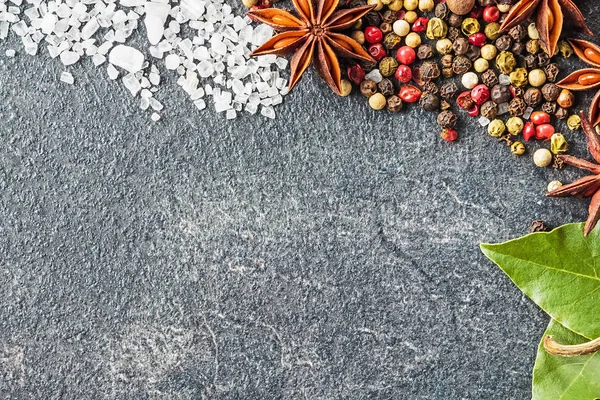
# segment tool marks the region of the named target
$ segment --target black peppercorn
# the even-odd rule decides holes
[[[546,83],[542,88],[542,90],[541,90],[545,100],[549,102],[556,101],[558,98],[561,92],[561,90],[556,84],[552,83]]]
[[[423,60],[428,59],[432,57],[434,53],[434,51],[433,47],[429,44],[422,44],[418,47],[417,52],[417,57],[421,60]]]
[[[496,5],[496,1],[494,0],[478,0],[478,2],[481,7],[494,6]]]
[[[491,101],[488,101],[482,105],[480,111],[480,112],[482,116],[491,120],[495,119],[497,115],[498,111],[498,106],[495,102]]]
[[[397,12],[387,9],[382,15],[382,18],[383,22],[387,23],[392,24],[397,20]]]
[[[529,55],[524,58],[524,65],[526,69],[531,70],[536,69],[538,66],[538,57],[535,55]]]
[[[490,96],[493,102],[497,104],[507,103],[511,100],[512,96],[509,87],[503,85],[497,84],[493,86],[490,92]]]
[[[524,95],[524,99],[527,105],[531,107],[534,107],[538,105],[542,102],[543,98],[542,93],[539,89],[533,87],[528,89],[527,90]]]
[[[440,19],[445,20],[449,17],[450,13],[448,6],[444,3],[438,3],[435,8],[435,16]]]
[[[447,38],[452,41],[453,41],[458,38],[461,34],[460,30],[457,28],[453,27],[449,27],[448,30],[446,37]]]
[[[440,113],[437,118],[437,122],[442,128],[447,129],[451,129],[455,127],[457,121],[457,117],[452,111],[446,110]]]
[[[558,109],[558,104],[555,102],[547,102],[542,105],[542,111],[552,115],[555,114]]]
[[[467,39],[463,37],[458,37],[460,38],[455,39],[453,43],[453,49],[456,55],[462,55],[466,54],[469,49],[469,44]]]
[[[546,72],[547,80],[550,82],[556,82],[558,76],[560,72],[560,69],[557,64],[550,64],[544,68],[545,74]]]
[[[523,116],[527,108],[527,104],[525,102],[522,98],[514,98],[514,99],[510,101],[508,108],[509,113],[513,116],[518,116],[519,117]]]
[[[538,59],[538,66],[542,68],[548,66],[550,63],[551,58],[549,57],[547,53],[543,52],[542,52],[537,55]]]
[[[462,75],[468,72],[472,67],[472,62],[467,57],[459,55],[455,57],[453,61],[452,68],[453,72],[458,75]]]
[[[524,44],[520,42],[515,42],[512,47],[511,50],[511,52],[517,55],[518,55],[522,54],[525,50],[525,44]]]
[[[380,92],[385,96],[387,97],[393,95],[396,91],[394,87],[394,85],[390,79],[386,78],[385,78],[380,82],[378,83],[378,87]],[[362,85],[361,87],[361,92],[362,90]]]
[[[441,73],[438,64],[435,62],[429,62],[429,61],[423,63],[420,68],[421,75],[421,79],[426,80],[432,80],[437,79],[440,75]]]
[[[374,11],[370,11],[363,17],[365,22],[365,26],[378,26],[382,23],[382,19],[379,13]]]
[[[469,48],[466,54],[467,57],[473,62],[480,58],[481,54],[481,48],[473,45],[469,45]]]
[[[464,19],[463,17],[453,13],[451,13],[448,18],[448,25],[455,28],[460,28]]]
[[[370,97],[376,93],[377,93],[377,85],[374,81],[370,80],[364,80],[360,85],[360,90],[363,95],[367,97]]]
[[[454,75],[453,69],[450,67],[446,68],[443,68],[442,71],[442,76],[447,79],[450,78],[452,78]]]
[[[428,92],[438,96],[439,93],[439,89],[437,85],[433,82],[429,81],[423,84],[422,87],[423,92]]]
[[[513,42],[513,41],[510,36],[506,35],[504,35],[495,40],[495,44],[496,48],[500,51],[508,51],[512,48]]]
[[[527,30],[524,26],[520,25],[517,25],[509,30],[508,35],[516,42],[520,42],[524,40],[527,36],[528,35]]]
[[[523,98],[525,93],[524,89],[519,87],[515,87],[513,86],[512,88],[513,96],[517,98]]]
[[[440,94],[442,98],[449,99],[453,99],[457,97],[460,92],[460,90],[455,82],[446,82],[448,83],[444,83],[440,89]]]
[[[419,103],[423,110],[428,111],[435,111],[439,109],[440,103],[438,96],[428,92],[423,92],[421,97]]]
[[[567,118],[568,116],[568,112],[566,109],[559,107],[558,108],[555,113],[555,115],[559,120],[563,120]]]
[[[392,112],[398,112],[402,110],[403,104],[401,99],[396,95],[393,95],[388,98],[387,99],[387,109]]]
[[[376,61],[375,62],[367,61],[363,61],[361,60],[359,64],[360,64],[365,72],[369,72],[375,69],[377,66],[378,65]]]
[[[492,69],[488,69],[488,70],[484,72],[481,76],[482,83],[488,87],[489,88],[491,88],[499,83],[499,78],[496,72]]]

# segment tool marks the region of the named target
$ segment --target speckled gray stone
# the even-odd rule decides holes
[[[360,95],[336,98],[311,71],[279,109],[277,121],[246,115],[232,122],[210,111],[198,112],[170,77],[160,99],[167,105],[161,121],[153,124],[128,93],[87,62],[71,69],[77,81],[72,87],[59,82],[60,62],[43,56],[32,58],[20,51],[15,59],[0,58],[0,396],[14,399],[526,399],[530,394],[530,377],[538,341],[549,319],[479,252],[478,243],[502,241],[525,233],[532,219],[544,219],[552,226],[586,219],[587,201],[572,199],[548,199],[543,196],[547,183],[555,178],[567,182],[582,174],[576,170],[535,169],[530,154],[516,159],[473,121],[461,121],[461,141],[450,145],[439,140],[435,117],[411,107],[397,115],[372,111]],[[574,154],[586,155],[582,133],[568,134]],[[0,55],[9,47],[20,49],[14,40],[0,44]],[[592,29],[600,33],[598,21],[593,20]],[[581,7],[588,16],[591,1]]]

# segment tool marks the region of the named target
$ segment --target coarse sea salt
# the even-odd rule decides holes
[[[0,0],[0,41],[13,34],[20,38],[25,53],[31,55],[43,54],[43,48],[53,58],[59,59],[63,65],[70,66],[89,58],[95,66],[106,66],[109,79],[121,82],[133,96],[140,96],[140,109],[152,110],[151,119],[157,122],[161,117],[156,111],[163,110],[163,105],[156,97],[164,74],[170,72],[179,76],[178,84],[189,96],[195,107],[201,111],[207,108],[207,97],[212,102],[214,111],[223,113],[227,119],[236,118],[242,111],[275,119],[274,106],[282,103],[284,97],[288,92],[285,71],[288,65],[287,59],[272,55],[250,58],[250,52],[272,37],[274,30],[263,23],[253,27],[249,18],[233,14],[231,6],[219,0],[10,0],[11,6],[7,6],[7,0]],[[146,33],[147,49],[133,44],[142,24]],[[60,73],[60,81],[72,85],[76,80],[69,71]],[[15,57],[16,51],[9,49],[5,51],[6,57]]]

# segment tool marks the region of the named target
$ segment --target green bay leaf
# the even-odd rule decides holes
[[[540,343],[533,373],[533,400],[593,400],[600,397],[600,353],[576,357],[561,357],[548,354],[545,350],[542,343]],[[577,344],[586,342],[590,339],[576,334],[552,319],[544,335],[552,335],[559,342],[563,344]]]
[[[565,225],[549,232],[531,234],[502,244],[482,244],[481,248],[484,254],[499,266],[521,290],[554,319],[565,327],[582,336],[590,338],[600,337],[600,267],[600,229],[594,229],[586,239],[583,235],[583,223]]]

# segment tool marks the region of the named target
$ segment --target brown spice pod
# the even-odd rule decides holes
[[[556,84],[561,88],[570,90],[575,91],[582,91],[600,88],[600,70],[593,68],[586,68],[574,72]],[[597,78],[598,81],[592,84],[581,84],[579,79],[586,75],[592,77]]]
[[[475,4],[475,0],[447,0],[446,3],[449,9],[454,13],[458,15],[465,15],[469,13],[473,8]]]
[[[588,64],[596,67],[600,68],[600,47],[594,43],[585,40],[577,39],[567,39],[573,48],[575,53],[579,59]],[[590,51],[597,54],[597,58],[595,59],[586,53]]]
[[[548,55],[552,56],[555,54],[558,41],[562,31],[563,25],[563,13],[558,0],[543,0],[540,5],[537,14],[536,28],[537,26],[541,38],[540,45]]]

